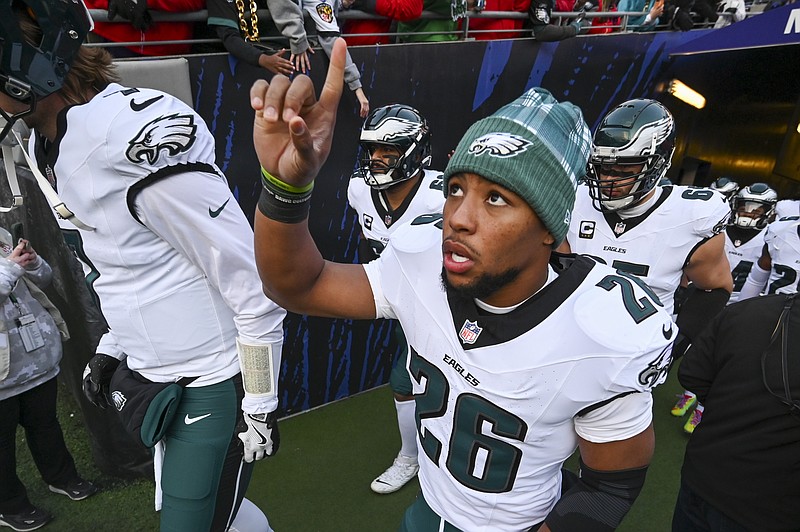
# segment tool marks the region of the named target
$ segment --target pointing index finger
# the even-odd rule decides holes
[[[335,110],[342,95],[344,83],[344,73],[346,58],[347,48],[345,40],[337,37],[330,58],[330,62],[324,86],[320,94],[319,101],[326,109]]]

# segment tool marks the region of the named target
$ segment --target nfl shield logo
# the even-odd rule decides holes
[[[625,231],[626,227],[626,225],[624,222],[620,222],[615,225],[614,232],[617,234],[621,234]]]
[[[474,344],[477,339],[482,331],[482,328],[478,326],[477,321],[473,322],[466,320],[463,325],[460,331],[459,336],[463,343],[468,344]]]

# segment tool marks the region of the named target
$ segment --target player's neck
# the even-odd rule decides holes
[[[421,179],[424,172],[420,171],[417,175],[407,180],[397,184],[385,190],[385,197],[392,211],[400,207],[410,193]]]
[[[660,195],[655,193],[660,191],[659,187],[656,187],[652,190],[634,206],[618,211],[620,218],[625,219],[636,217],[641,215],[651,208],[659,196]]]

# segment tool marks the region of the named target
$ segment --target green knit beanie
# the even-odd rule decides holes
[[[447,195],[449,177],[459,173],[473,173],[499,184],[520,196],[530,205],[555,239],[554,248],[565,239],[574,203],[578,179],[584,175],[591,148],[591,134],[578,107],[568,102],[559,103],[547,90],[533,87],[511,103],[504,106],[493,114],[473,124],[461,139],[444,172],[444,190]]]

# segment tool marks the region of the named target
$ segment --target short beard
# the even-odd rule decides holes
[[[515,280],[522,271],[518,268],[512,268],[501,273],[497,274],[483,274],[466,286],[456,287],[449,283],[447,278],[446,269],[442,268],[441,278],[442,286],[447,290],[454,292],[460,296],[470,299],[478,299],[483,301]]]

